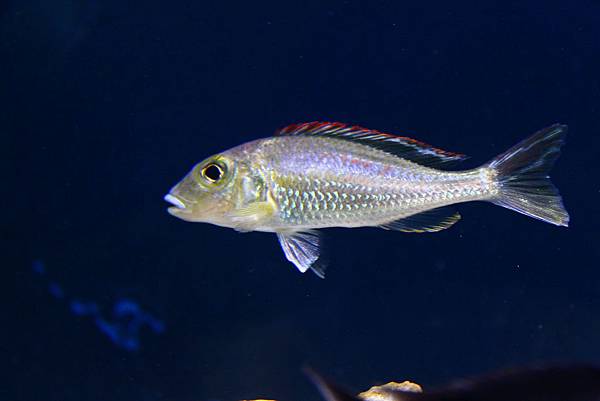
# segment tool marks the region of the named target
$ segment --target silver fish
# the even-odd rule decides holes
[[[390,135],[356,126],[327,122],[313,122],[288,126],[272,137],[252,141],[213,156],[199,163],[164,197],[172,206],[168,210],[173,215],[187,221],[211,223],[244,232],[259,231],[276,233],[287,259],[303,272],[311,268],[322,278],[324,271],[315,263],[319,256],[319,238],[317,229],[331,227],[376,227],[407,232],[434,232],[448,228],[460,219],[459,214],[444,207],[453,204],[472,201],[488,201],[540,220],[560,226],[568,226],[569,217],[558,192],[549,179],[548,173],[559,154],[568,126],[555,124],[534,134],[479,168],[461,171],[438,169],[450,163],[465,159],[464,155],[445,151],[410,138]]]

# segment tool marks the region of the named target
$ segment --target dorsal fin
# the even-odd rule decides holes
[[[308,122],[310,123],[293,124],[279,130],[275,135],[284,136],[321,136],[337,138],[356,142],[382,150],[400,157],[423,165],[432,166],[454,162],[463,160],[467,158],[465,155],[446,151],[407,137],[396,136],[365,128],[358,126],[353,126],[336,122]]]

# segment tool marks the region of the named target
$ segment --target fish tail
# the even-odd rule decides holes
[[[560,152],[560,148],[564,143],[567,130],[567,125],[556,124],[539,131],[498,156],[485,166],[491,168],[496,172],[496,181],[499,187],[499,194],[489,201],[493,203],[537,219],[560,226],[568,226],[569,216],[563,205],[562,199],[557,189],[550,180],[549,173]]]

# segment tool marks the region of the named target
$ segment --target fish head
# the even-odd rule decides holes
[[[236,163],[229,157],[220,154],[208,158],[194,166],[190,171],[179,183],[174,186],[164,198],[168,202],[172,204],[167,211],[172,215],[186,221],[197,222],[204,222],[218,224],[218,216],[226,214],[233,206],[232,196],[234,180],[236,173]]]
[[[238,224],[234,220],[233,216],[236,211],[248,204],[257,200],[263,192],[263,181],[256,175],[255,170],[244,158],[238,156],[235,152],[228,151],[210,157],[195,165],[187,175],[165,195],[164,199],[173,205],[167,209],[170,214],[186,221],[208,223],[226,227],[238,228]]]

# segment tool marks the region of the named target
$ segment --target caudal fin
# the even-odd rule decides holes
[[[500,155],[487,164],[487,167],[492,168],[496,171],[499,188],[499,195],[490,201],[496,204],[540,220],[560,226],[568,226],[569,216],[563,205],[560,194],[550,180],[549,172],[560,153],[560,149],[564,142],[567,131],[567,125],[555,124],[534,134]]]

